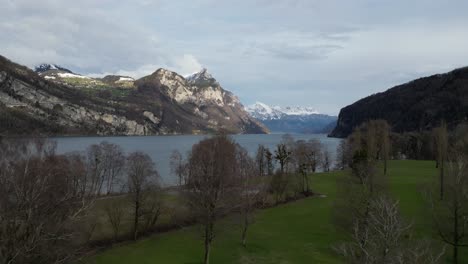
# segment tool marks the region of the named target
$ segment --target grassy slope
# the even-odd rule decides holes
[[[340,259],[331,251],[331,245],[344,238],[333,226],[331,222],[331,210],[336,191],[336,180],[341,176],[342,171],[316,175],[310,180],[316,190],[328,196],[324,198],[309,198],[285,205],[260,211],[257,216],[255,224],[251,226],[247,250],[238,243],[240,234],[235,225],[234,219],[225,220],[222,225],[228,227],[217,236],[212,254],[211,263],[341,263]],[[189,227],[181,230],[153,236],[147,239],[109,250],[95,256],[88,262],[93,263],[200,263],[203,251],[196,227]],[[422,185],[428,183],[430,179],[435,177],[436,171],[432,162],[420,161],[393,161],[390,165],[390,184],[392,193],[400,200],[402,213],[407,221],[414,223],[415,235],[419,237],[428,237],[433,235],[430,213],[424,209],[424,201],[421,193]],[[467,250],[462,249],[462,261],[468,261]]]

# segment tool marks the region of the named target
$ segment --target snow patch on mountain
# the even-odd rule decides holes
[[[121,76],[118,81],[118,82],[133,81],[134,81],[134,78],[130,77],[125,77]]]
[[[57,73],[57,75],[61,78],[75,78],[88,79],[92,79],[89,77],[80,75],[72,73]]]

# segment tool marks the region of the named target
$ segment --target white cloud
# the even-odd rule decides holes
[[[184,54],[183,56],[175,58],[174,65],[175,63],[174,67],[169,67],[171,68],[175,71],[184,76],[200,71],[202,68],[202,66],[194,56],[189,54]]]
[[[163,65],[150,64],[146,64],[133,69],[125,70],[127,69],[122,69],[112,72],[107,71],[102,73],[92,73],[88,75],[95,77],[102,77],[106,75],[118,75],[129,76],[135,78],[140,78],[144,76],[149,75],[155,71],[160,68],[165,68],[178,73],[183,76],[189,75],[202,69],[202,66],[194,56],[189,54],[185,54],[179,57],[174,57],[174,59]]]
[[[57,63],[83,74],[104,74],[108,73],[140,77],[154,72],[157,68],[164,67],[184,75],[197,71],[203,66],[208,68],[225,88],[231,89],[247,104],[258,100],[277,105],[314,105],[323,113],[337,113],[339,108],[364,96],[423,75],[446,71],[468,64],[468,39],[467,18],[468,1],[455,0],[448,4],[444,1],[430,0],[405,1],[401,0],[358,0],[354,1],[284,0],[273,1],[259,0],[218,1],[214,0],[181,1],[161,0],[88,0],[76,1],[50,0],[4,0],[0,9],[0,54],[28,66],[44,62]]]

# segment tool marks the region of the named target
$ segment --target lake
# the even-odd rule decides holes
[[[209,136],[205,135],[177,135],[175,136],[141,136],[119,137],[114,136],[108,137],[55,137],[51,139],[57,142],[57,153],[64,153],[78,151],[83,151],[92,144],[97,144],[104,141],[120,145],[126,153],[137,151],[141,151],[146,153],[152,158],[156,165],[157,169],[161,176],[161,181],[164,186],[169,186],[177,183],[176,177],[170,173],[169,160],[171,154],[173,150],[177,150],[184,155],[191,149],[192,145]],[[245,134],[241,135],[233,135],[231,136],[235,141],[248,150],[251,155],[255,155],[258,145],[262,144],[267,147],[273,152],[276,146],[281,140],[283,134]],[[336,154],[336,149],[341,139],[333,138],[328,138],[326,134],[290,134],[297,140],[302,140],[317,139],[327,148],[334,162]]]

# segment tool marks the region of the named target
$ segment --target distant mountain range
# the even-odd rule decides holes
[[[295,106],[291,107],[269,106],[266,104],[260,102],[256,102],[255,104],[246,107],[246,111],[250,113],[253,117],[262,122],[269,128],[271,132],[303,133],[329,133],[334,127],[336,123],[337,117],[321,114],[318,111],[311,107],[303,107]]]
[[[55,64],[41,64],[34,71],[0,56],[0,134],[31,134],[36,133],[50,135],[137,135],[213,133],[222,130],[230,133],[267,133],[268,129],[247,113],[237,97],[230,92],[223,89],[217,81],[206,69],[186,78],[174,72],[164,69],[158,69],[153,74],[137,79],[127,76],[112,75],[101,78],[93,78],[79,74]]]
[[[387,120],[392,127],[393,131],[398,132],[425,131],[439,125],[442,120],[446,122],[449,128],[453,128],[460,123],[468,120],[468,67],[464,67],[444,74],[438,74],[414,80],[404,84],[396,86],[386,91],[369,96],[341,109],[336,127],[329,135],[333,137],[345,137],[352,133],[353,129],[364,122],[373,119],[382,119]]]

